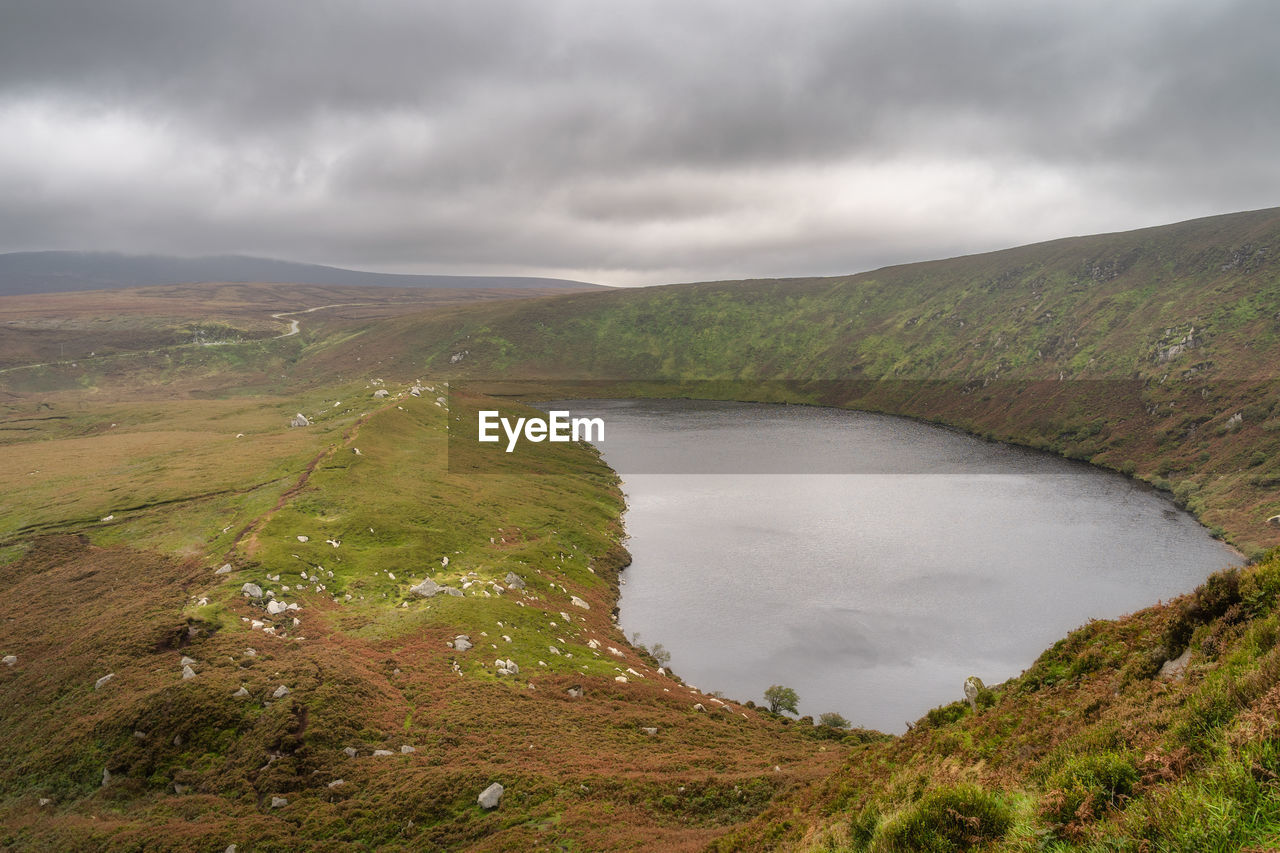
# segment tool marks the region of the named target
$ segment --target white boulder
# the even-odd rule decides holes
[[[504,793],[504,787],[499,783],[495,782],[480,793],[477,799],[479,805],[486,810],[497,808]]]

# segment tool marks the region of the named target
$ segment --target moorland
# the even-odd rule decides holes
[[[17,849],[344,849],[1267,850],[1280,839],[1280,538],[1280,386],[1280,210],[1264,210],[831,278],[701,283],[639,289],[560,293],[223,283],[0,297],[0,581],[6,590],[0,665],[0,842]],[[1119,470],[1163,490],[1252,560],[1179,597],[1115,621],[1091,621],[1048,649],[1018,677],[930,711],[899,737],[770,712],[751,698],[705,694],[619,631],[613,619],[625,566],[620,483],[589,444],[546,445],[535,461],[484,474],[448,440],[454,419],[479,406],[527,414],[523,401],[585,387],[600,395],[692,396],[862,408],[921,418]],[[476,799],[494,781],[505,787],[500,805],[485,810]]]

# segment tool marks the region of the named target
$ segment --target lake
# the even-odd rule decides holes
[[[936,426],[884,415],[809,407],[663,400],[559,401],[550,407],[605,419],[605,440],[597,446],[622,479],[628,505],[625,521],[633,563],[623,574],[619,625],[646,645],[662,644],[670,653],[672,670],[702,690],[760,702],[765,688],[780,683],[798,691],[802,715],[836,710],[856,724],[897,733],[936,705],[963,698],[964,678],[975,674],[991,686],[1021,672],[1049,645],[1092,618],[1113,618],[1191,590],[1214,570],[1243,561],[1163,494],[1123,476],[1027,449],[993,443]]]

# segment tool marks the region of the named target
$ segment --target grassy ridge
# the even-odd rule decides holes
[[[9,849],[298,849],[529,849],[539,845],[591,849],[635,843],[694,850],[762,809],[783,790],[830,773],[842,752],[755,712],[687,687],[622,638],[611,618],[624,551],[619,548],[621,501],[615,478],[589,446],[552,447],[533,476],[450,474],[443,387],[427,383],[416,397],[402,384],[371,382],[277,397],[67,406],[64,396],[44,407],[43,439],[23,430],[8,446],[24,464],[0,473],[19,499],[5,518],[7,542],[0,577],[12,600],[0,630],[0,647],[17,660],[0,668],[0,744],[10,757],[0,770],[0,844]],[[20,486],[34,464],[66,489],[64,502]],[[246,582],[300,608],[275,614],[240,592]],[[494,780],[508,788],[501,810],[480,810],[475,796]],[[409,587],[427,577],[462,593],[421,599]],[[285,426],[296,409],[309,413],[310,428]],[[518,662],[519,675],[499,674],[496,658]],[[475,644],[465,652],[450,647],[461,633]],[[217,476],[225,491],[203,493]],[[184,656],[196,675],[183,679]],[[137,502],[120,509],[124,491]]]

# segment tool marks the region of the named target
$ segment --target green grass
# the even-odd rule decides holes
[[[1280,241],[1280,214],[1268,210],[1128,234],[1079,239],[833,279],[716,283],[434,309],[429,316],[315,326],[296,338],[125,354],[2,374],[0,577],[11,597],[0,643],[20,659],[0,674],[0,845],[217,849],[252,838],[264,850],[306,843],[393,849],[677,847],[826,850],[1231,850],[1277,844],[1280,765],[1280,557],[1274,556],[1278,443],[1280,260],[1231,266],[1234,247]],[[580,378],[600,395],[672,395],[846,406],[905,413],[1147,477],[1260,560],[1213,578],[1193,594],[1113,622],[1090,622],[1053,645],[1020,677],[981,692],[976,712],[960,701],[931,710],[902,738],[777,720],[748,706],[696,713],[693,694],[622,637],[610,619],[622,565],[619,483],[590,448],[564,445],[536,455],[490,455],[447,437],[479,402],[468,393],[561,394]],[[374,400],[375,376],[398,395],[417,377],[457,377],[448,413],[430,395]],[[302,607],[275,618],[239,593],[246,580]],[[498,777],[510,788],[501,810],[481,813],[474,794]],[[428,576],[465,594],[419,599],[408,588]],[[1181,680],[1159,679],[1160,665],[1186,648],[1191,662]],[[198,660],[196,681],[180,680],[180,655]],[[495,673],[497,657],[520,663],[518,678]],[[464,654],[446,645],[461,632],[476,644]],[[297,410],[314,420],[305,430],[286,426]],[[527,581],[524,591],[503,589],[509,571]],[[92,684],[107,670],[118,679],[100,692]],[[270,809],[273,794],[289,796],[287,810]],[[117,781],[99,790],[103,766]]]

